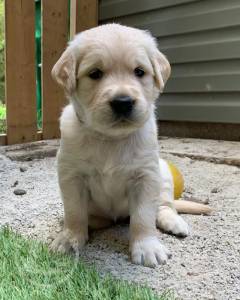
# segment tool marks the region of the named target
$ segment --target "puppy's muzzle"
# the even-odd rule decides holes
[[[110,103],[110,105],[114,114],[118,117],[123,117],[128,118],[131,114],[134,108],[135,100],[133,99],[129,96],[123,95],[119,95],[121,96],[116,96]]]

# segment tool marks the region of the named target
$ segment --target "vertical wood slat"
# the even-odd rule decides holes
[[[71,0],[71,18],[70,31],[70,35],[72,38],[74,34],[85,30],[89,29],[98,25],[98,0]]]
[[[59,58],[67,45],[68,37],[68,28],[69,12],[68,1],[64,0],[42,0],[42,125],[43,123],[42,133],[43,139],[50,139],[59,137],[59,117],[62,109],[66,102],[64,95],[62,91],[53,80],[51,76],[51,72],[52,68]]]
[[[6,96],[7,118],[7,134],[8,144],[12,144],[37,140],[37,124],[36,101],[36,88],[35,65],[35,5],[34,1],[24,0],[19,0],[15,1],[9,0],[5,0],[5,29],[6,51]]]
[[[76,33],[76,0],[70,0],[70,39],[71,41]]]
[[[87,29],[97,26],[98,22],[98,0],[76,0],[76,32],[80,32]]]

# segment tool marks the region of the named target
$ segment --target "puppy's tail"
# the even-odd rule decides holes
[[[212,208],[207,205],[202,204],[190,201],[182,200],[175,200],[174,203],[174,207],[176,208],[177,212],[182,213],[190,214],[201,215],[199,214],[207,215],[211,214],[212,210]]]

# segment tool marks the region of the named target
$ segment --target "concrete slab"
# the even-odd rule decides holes
[[[183,197],[187,199],[192,198],[208,201],[215,210],[212,216],[197,216],[187,215],[183,218],[188,222],[191,228],[191,233],[189,237],[181,239],[165,234],[160,233],[160,240],[171,250],[173,257],[166,265],[151,269],[131,264],[128,253],[128,225],[124,224],[114,226],[108,229],[92,233],[88,244],[83,251],[81,257],[89,264],[95,264],[98,270],[103,274],[110,272],[115,277],[148,285],[160,293],[168,288],[174,290],[179,299],[223,299],[239,299],[240,290],[240,169],[238,164],[240,143],[209,141],[205,140],[161,138],[160,143],[160,150],[161,156],[176,163],[184,175],[186,186]],[[0,225],[8,225],[18,232],[28,237],[50,243],[62,226],[63,209],[58,189],[55,157],[45,157],[56,153],[58,141],[44,142],[30,145],[9,147],[0,147]],[[26,192],[21,195],[14,193],[17,188]],[[51,143],[50,152],[46,151]]]
[[[187,138],[178,138],[160,137],[160,149],[161,153],[169,153],[175,156],[182,157],[188,157],[197,160],[202,160],[222,164],[240,166],[240,142],[233,142],[217,140],[207,140]],[[0,152],[12,160],[21,161],[29,161],[35,159],[39,159],[47,157],[55,157],[59,144],[59,140],[47,140],[24,144],[11,146],[1,147]]]
[[[169,153],[175,156],[182,157],[188,157],[197,160],[202,160],[211,162],[215,163],[233,165],[240,166],[240,142],[235,142],[216,140],[208,140],[185,138],[176,138],[160,137],[160,149],[161,153]]]
[[[4,155],[10,159],[10,160],[19,161],[31,161],[35,159],[42,159],[48,157],[55,157],[56,155],[57,150],[59,146],[59,140],[47,140],[43,141],[39,141],[30,143],[14,145],[2,147],[0,147],[0,153]]]

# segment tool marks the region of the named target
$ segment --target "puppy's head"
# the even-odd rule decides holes
[[[108,24],[91,29],[81,33],[75,37],[53,68],[52,73],[53,78],[63,87],[71,102],[72,101],[78,116],[88,127],[94,130],[110,136],[118,136],[127,135],[143,125],[153,113],[154,107],[154,102],[163,88],[170,74],[170,67],[169,63],[165,57],[157,48],[154,38],[148,33],[144,31],[116,24]]]

